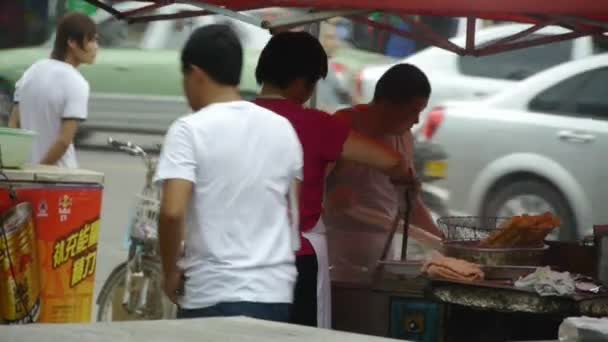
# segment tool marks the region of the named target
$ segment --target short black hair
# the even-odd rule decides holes
[[[290,83],[298,79],[305,79],[312,85],[321,79],[326,77],[328,72],[328,57],[323,47],[317,39],[307,32],[301,31],[298,32],[286,31],[275,34],[270,40],[261,52],[255,73],[258,84],[268,83],[283,89],[287,88]]]
[[[68,42],[72,40],[76,41],[81,48],[84,48],[84,44],[88,41],[93,40],[97,34],[97,28],[95,22],[87,15],[77,12],[72,12],[64,16],[60,21],[57,27],[52,54],[52,58],[59,60],[65,60],[67,56],[68,46]]]
[[[373,102],[387,102],[393,104],[404,104],[416,97],[420,97],[429,98],[431,93],[431,85],[425,73],[417,67],[410,64],[402,63],[394,66],[385,72],[379,80],[375,89]]]
[[[184,46],[181,55],[182,70],[185,74],[194,65],[206,72],[213,80],[222,85],[236,86],[240,83],[243,61],[243,50],[239,39],[235,33],[229,26],[222,24],[213,24],[197,28],[191,35]]]

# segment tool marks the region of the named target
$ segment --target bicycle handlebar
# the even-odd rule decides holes
[[[108,137],[107,144],[118,150],[123,151],[133,156],[139,156],[144,163],[146,167],[146,177],[145,188],[149,188],[153,186],[152,181],[154,175],[156,171],[157,162],[156,158],[150,155],[140,146],[133,143],[129,141],[122,141],[116,140],[111,137]]]
[[[109,138],[108,136],[108,143],[109,145],[117,148],[124,147],[132,147],[133,144],[130,142],[125,142],[118,140],[117,140],[110,136]]]
[[[147,156],[147,154],[143,148],[129,141],[125,142],[124,141],[116,140],[112,137],[108,137],[108,145],[120,150],[125,151],[130,154],[133,155]]]

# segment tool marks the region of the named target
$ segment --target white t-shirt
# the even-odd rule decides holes
[[[56,141],[60,133],[62,120],[69,119],[86,120],[88,113],[89,84],[77,69],[67,63],[52,59],[45,59],[35,63],[26,70],[16,85],[14,100],[19,106],[21,128],[38,132],[33,144],[31,162],[37,164],[45,157],[49,149]],[[56,165],[61,167],[74,168],[78,167],[74,146],[70,145],[64,154],[58,161]]]
[[[295,131],[287,119],[250,102],[238,101],[210,105],[195,113],[178,119],[168,130],[154,181],[183,179],[194,183],[194,191],[186,222],[185,255],[177,265],[186,272],[185,295],[180,300],[180,306],[187,308],[202,308],[225,302],[247,301],[266,303],[292,303],[293,289],[297,274],[292,242],[298,240],[297,231],[291,230],[287,204],[287,195],[290,187],[296,178],[301,179],[303,162],[302,149]]]

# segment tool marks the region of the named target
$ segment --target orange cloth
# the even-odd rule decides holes
[[[463,260],[444,256],[437,253],[428,261],[422,266],[422,271],[430,276],[431,276],[454,280],[468,281],[483,280],[484,278],[484,274],[479,265]]]

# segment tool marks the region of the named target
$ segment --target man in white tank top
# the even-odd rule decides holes
[[[32,149],[31,162],[35,164],[55,165],[68,168],[78,168],[73,141],[81,121],[86,120],[88,113],[89,84],[77,69],[82,64],[92,64],[95,60],[98,48],[96,24],[87,16],[80,13],[72,13],[65,16],[58,25],[51,58],[40,60],[28,68],[16,84],[14,99],[15,105],[9,121],[9,127],[31,130],[37,132]]]
[[[330,258],[333,265],[347,265],[371,270],[379,259],[392,222],[397,214],[401,194],[387,176],[361,164],[339,161],[327,179],[326,211],[325,220],[328,226],[328,246]],[[420,113],[427,105],[431,89],[429,81],[422,71],[410,64],[399,64],[388,70],[378,82],[373,101],[369,104],[356,106],[339,112],[335,114],[336,119],[345,121],[354,130],[375,138],[403,154],[404,158],[410,162],[414,174],[413,155],[414,138],[410,130],[418,122]],[[420,196],[416,195],[412,214],[411,223],[436,236],[442,236],[429,211],[424,204]],[[396,256],[394,252],[388,258]]]

